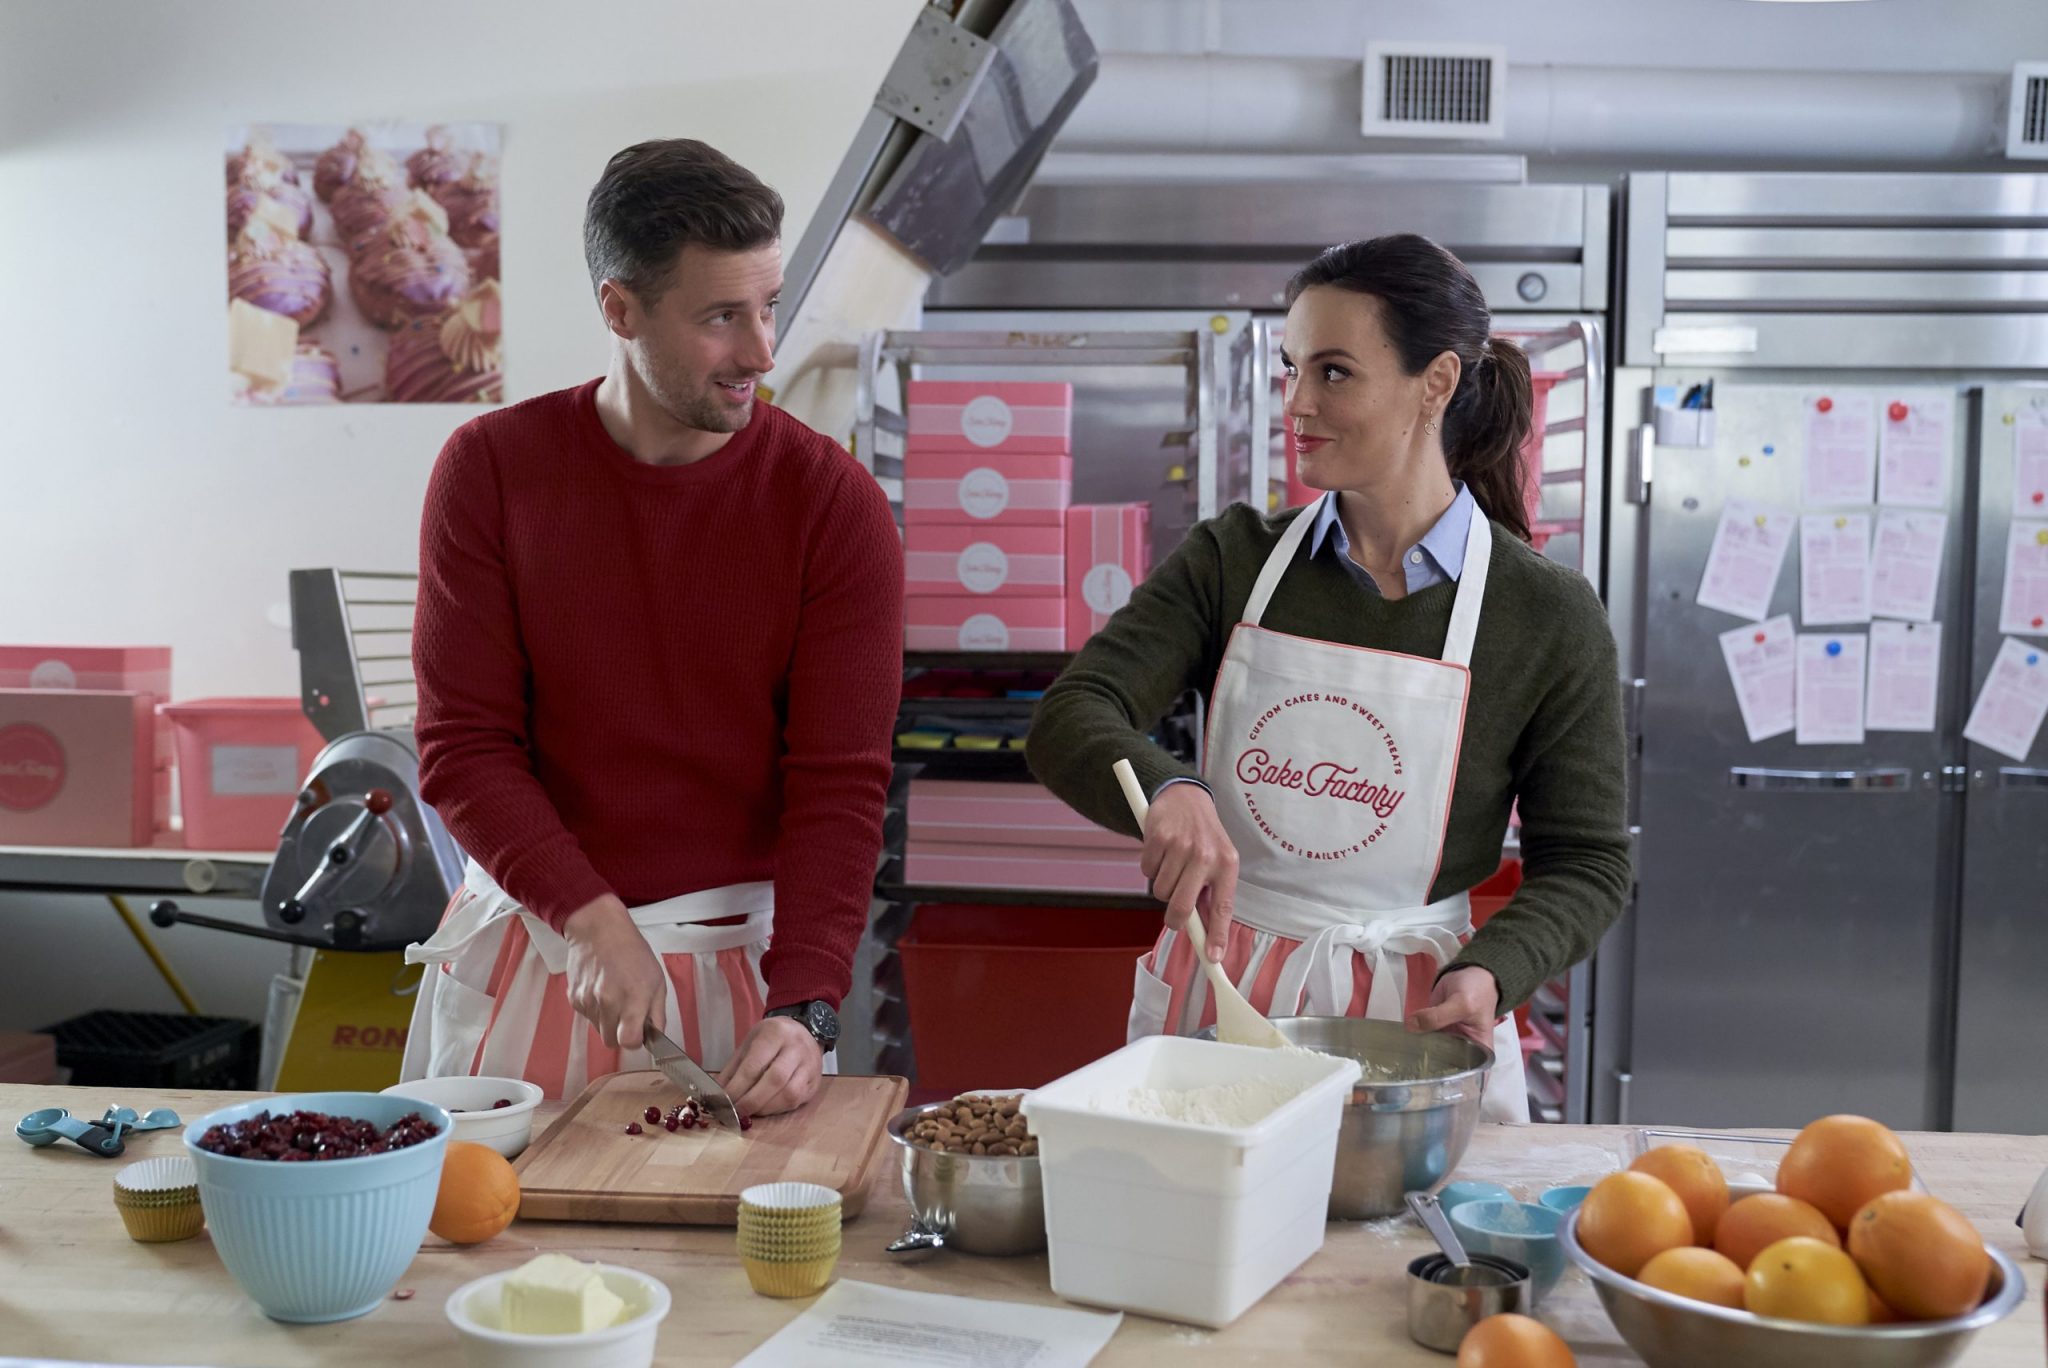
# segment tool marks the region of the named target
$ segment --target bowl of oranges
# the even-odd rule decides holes
[[[2009,1257],[1987,1246],[1964,1216],[1916,1186],[1906,1148],[1889,1129],[1867,1118],[1831,1115],[1806,1127],[1785,1151],[1772,1185],[1729,1179],[1713,1156],[1694,1144],[1659,1145],[1596,1184],[1558,1232],[1567,1259],[1586,1273],[1618,1333],[1653,1368],[1836,1368],[1935,1368],[1955,1361],[1973,1333],[2009,1314],[2024,1297],[2024,1279]]]

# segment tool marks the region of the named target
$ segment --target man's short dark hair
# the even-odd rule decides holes
[[[588,198],[584,228],[586,259],[595,289],[606,279],[617,280],[645,303],[652,303],[672,282],[673,269],[682,250],[691,244],[732,252],[752,250],[779,240],[784,205],[780,195],[735,161],[699,140],[666,139],[641,142],[614,155]]]

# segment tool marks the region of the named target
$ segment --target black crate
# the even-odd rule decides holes
[[[80,1086],[147,1087],[200,1090],[254,1090],[258,1078],[260,1029],[255,1022],[240,1019],[104,1010],[82,1015],[43,1029],[56,1038],[58,1065],[72,1071],[70,1083]]]

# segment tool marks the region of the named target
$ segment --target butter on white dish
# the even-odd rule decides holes
[[[607,1286],[597,1267],[558,1253],[542,1254],[511,1273],[502,1284],[500,1328],[511,1333],[537,1335],[585,1334],[617,1323],[626,1303]]]
[[[1184,1089],[1135,1088],[1125,1092],[1096,1095],[1091,1101],[1093,1110],[1221,1128],[1239,1128],[1253,1125],[1303,1091],[1300,1083],[1257,1080],[1243,1081]]]

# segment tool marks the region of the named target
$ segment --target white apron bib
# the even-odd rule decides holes
[[[557,931],[513,899],[473,860],[466,869],[465,883],[433,937],[406,948],[406,962],[426,964],[400,1071],[403,1079],[471,1074],[527,1078],[531,1072],[561,1073],[560,1096],[573,1098],[589,1080],[589,1030],[570,1030],[566,1040],[543,1039],[537,1030],[549,979],[566,971],[569,946]],[[757,1016],[766,991],[759,967],[773,927],[773,885],[765,881],[702,890],[630,910],[632,918],[667,971],[666,1011],[672,1037],[685,1038],[676,979],[685,974],[692,987],[698,1063],[716,1073]],[[514,919],[523,923],[529,942],[495,998],[486,992],[507,930]],[[749,1002],[739,1001],[719,956],[741,949],[754,991]],[[620,1052],[620,1070],[654,1068],[643,1049]],[[746,920],[727,925],[704,925],[735,916]]]
[[[1248,990],[1261,973],[1274,938],[1301,943],[1286,954],[1266,1011],[1272,1016],[1345,1014],[1353,998],[1354,956],[1366,955],[1372,972],[1365,1015],[1370,1019],[1403,1020],[1409,955],[1426,955],[1438,968],[1453,958],[1472,929],[1466,894],[1426,902],[1440,867],[1469,690],[1469,665],[1490,563],[1490,526],[1475,506],[1441,661],[1275,633],[1259,625],[1266,607],[1320,512],[1313,505],[1297,516],[1267,560],[1225,653],[1212,694],[1203,773],[1240,860],[1234,919],[1263,934],[1238,987]],[[1511,1014],[1496,1026],[1483,1114],[1494,1120],[1528,1121],[1529,1113],[1519,1037]],[[1173,985],[1162,981],[1170,934],[1140,964],[1129,1035],[1162,1034]],[[1194,972],[1173,1030],[1193,1031],[1207,1002],[1204,975]]]

